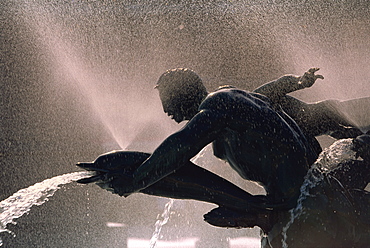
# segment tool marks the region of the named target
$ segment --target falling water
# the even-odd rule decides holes
[[[310,196],[310,190],[318,185],[324,178],[323,173],[332,169],[336,166],[341,162],[348,160],[352,160],[356,159],[356,153],[352,149],[352,139],[343,139],[335,142],[329,147],[325,149],[320,155],[312,167],[310,168],[300,189],[301,193],[298,199],[296,208],[290,210],[290,218],[288,222],[283,229],[282,234],[283,238],[282,243],[283,248],[288,248],[287,239],[287,232],[296,219],[300,217],[304,212],[304,208],[303,204],[306,198]]]
[[[171,199],[170,200],[165,206],[164,211],[161,216],[162,219],[158,219],[155,224],[155,231],[154,231],[151,239],[150,240],[149,248],[154,248],[156,247],[156,243],[159,238],[160,233],[163,226],[164,225],[167,223],[170,217],[171,209],[175,200]]]
[[[92,176],[94,174],[91,172],[84,171],[80,172],[75,172],[67,174],[56,176],[35,184],[27,188],[22,189],[18,191],[11,196],[4,200],[0,202],[0,232],[6,232],[13,233],[6,228],[7,224],[16,224],[13,220],[19,218],[30,211],[31,207],[35,205],[39,206],[46,202],[60,187],[62,185],[70,183],[86,177]],[[0,238],[0,246],[2,245],[2,241]]]
[[[155,231],[154,231],[150,240],[149,247],[151,248],[155,248],[156,246],[157,241],[159,238],[160,233],[163,226],[164,225],[167,223],[170,217],[170,211],[173,205],[174,201],[175,200],[171,199],[166,204],[164,210],[160,217],[162,218],[160,219],[158,219],[155,224]],[[207,146],[206,146],[192,159],[190,160],[194,163],[200,158],[204,155],[207,148]]]

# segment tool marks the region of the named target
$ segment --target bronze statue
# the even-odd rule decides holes
[[[318,68],[312,68],[301,77],[285,76],[259,88],[252,93],[229,86],[220,87],[217,91],[208,94],[198,74],[188,69],[175,69],[167,71],[160,77],[157,85],[164,111],[177,122],[189,121],[182,129],[168,137],[152,154],[124,151],[105,154],[92,163],[78,163],[81,168],[98,172],[96,176],[80,180],[81,184],[95,182],[101,187],[125,197],[136,192],[182,199],[192,199],[214,203],[220,206],[204,216],[205,220],[212,225],[237,228],[259,226],[267,235],[272,229],[276,234],[276,225],[288,210],[294,208],[300,195],[300,188],[310,167],[316,160],[321,150],[314,136],[325,133],[330,134],[337,138],[355,137],[363,133],[352,126],[333,111],[321,108],[316,108],[317,104],[307,104],[285,94],[312,85],[322,75],[314,75]],[[212,142],[215,156],[227,162],[242,178],[260,183],[266,189],[267,195],[252,195],[217,175],[197,166],[189,161],[204,147]],[[313,110],[317,111],[322,110],[320,121],[314,120]]]

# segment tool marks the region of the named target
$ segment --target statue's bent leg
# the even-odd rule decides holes
[[[309,104],[313,106],[312,107],[314,114],[319,113],[319,118],[320,116],[322,122],[321,126],[322,130],[329,135],[337,139],[354,138],[362,134],[362,131],[357,128],[345,115],[343,111],[345,111],[345,102],[340,101],[336,100],[324,100],[326,101],[321,101],[314,104]]]
[[[294,97],[287,95],[285,95],[276,100],[278,104],[280,104],[286,113],[293,118],[304,132],[312,136],[317,136],[325,134],[329,135],[337,139],[348,138],[354,138],[362,134],[362,131],[357,128],[348,118],[344,113],[349,105],[349,101],[327,100],[321,101],[314,103],[306,103]]]

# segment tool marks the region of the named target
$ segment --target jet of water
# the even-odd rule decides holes
[[[46,202],[60,187],[62,185],[67,184],[80,179],[94,175],[94,172],[83,171],[81,172],[75,172],[67,174],[56,176],[35,184],[27,188],[22,189],[18,191],[11,196],[4,200],[0,202],[0,232],[6,232],[13,233],[6,228],[8,223],[15,224],[14,219],[19,218],[30,211],[31,207],[35,205],[39,206]],[[2,241],[0,238],[0,246],[2,245]]]

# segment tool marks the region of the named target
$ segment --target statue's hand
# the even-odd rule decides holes
[[[325,78],[321,75],[315,75],[315,72],[319,70],[319,68],[311,68],[306,72],[305,72],[303,76],[301,76],[299,80],[299,84],[301,84],[305,87],[310,87],[314,84],[317,79],[323,79]]]
[[[126,175],[122,173],[121,174],[113,173],[107,173],[102,179],[101,181],[95,183],[101,188],[111,192],[114,194],[118,194],[118,195],[126,197],[138,191],[138,187],[135,186],[134,183],[132,175]]]
[[[137,191],[140,187],[136,185],[133,176],[132,176],[135,171],[141,164],[144,161],[150,156],[150,154],[139,152],[119,151],[115,151],[110,153],[99,156],[94,162],[90,163],[79,163],[76,165],[87,170],[96,172],[96,175],[91,177],[79,180],[77,182],[85,184],[90,183],[96,183],[100,187],[120,196],[127,196]]]

